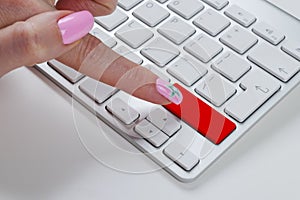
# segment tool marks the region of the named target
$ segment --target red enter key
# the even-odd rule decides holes
[[[183,100],[181,104],[177,105],[173,103],[164,106],[164,107],[198,131],[198,132],[211,141],[216,144],[219,144],[229,135],[236,129],[236,125],[231,121],[223,115],[204,102],[182,87],[178,83],[173,85],[178,88],[181,92],[183,96]]]

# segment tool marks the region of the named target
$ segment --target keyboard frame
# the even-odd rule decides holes
[[[177,137],[172,138],[157,151],[155,148],[146,141],[142,139],[129,136],[126,132],[131,131],[131,129],[120,125],[115,126],[111,123],[118,123],[106,112],[105,107],[106,103],[98,105],[79,90],[78,86],[85,78],[73,85],[45,63],[37,64],[36,68],[76,100],[93,113],[95,113],[95,109],[103,115],[96,115],[102,120],[108,124],[127,140],[157,163],[181,182],[190,182],[194,180],[199,176],[213,163],[247,132],[265,115],[300,83],[300,73],[298,73],[287,83],[280,82],[281,88],[278,92],[243,123],[239,123],[226,114],[223,110],[232,98],[220,107],[216,107],[194,92],[195,87],[199,84],[198,82],[191,87],[187,87],[181,84],[185,88],[192,92],[199,98],[230,119],[235,123],[237,127],[235,131],[230,135],[219,145],[215,145],[213,151],[204,159],[191,171],[187,172],[172,162],[167,157],[163,155],[162,150]],[[223,16],[225,11],[231,4],[236,4],[255,15],[258,19],[254,24],[261,20],[270,24],[281,31],[286,35],[286,39],[274,48],[276,48],[284,53],[280,48],[286,41],[299,41],[300,29],[300,22],[271,5],[265,1],[261,0],[254,0],[250,1],[244,0],[231,0],[229,4],[225,8],[220,11]],[[211,61],[205,65],[210,72],[217,73],[209,66],[215,61],[226,51],[233,51],[223,44],[223,51]],[[142,56],[139,51],[142,47],[146,45],[158,36],[163,37],[155,30],[154,37],[147,42],[136,52],[144,61],[143,65],[153,64]],[[241,56],[249,62],[251,66],[263,70],[249,61],[246,57],[259,43],[268,43],[258,36],[259,42],[252,49]],[[243,91],[239,86],[241,79],[234,84],[238,90],[233,98]],[[212,37],[205,33],[203,33],[217,41],[228,29],[228,27],[216,37]],[[165,4],[159,4],[169,10],[170,15],[167,19],[177,15],[166,7],[168,0]],[[189,55],[182,49],[189,39],[179,46],[181,52],[185,52],[180,56]],[[128,12],[129,18],[126,22],[136,18],[132,16],[132,10]],[[128,98],[123,92],[118,92],[117,96]],[[118,48],[120,44],[129,47],[118,39],[118,45],[112,49]],[[191,38],[192,38],[203,32],[199,28],[197,31]],[[187,21],[191,24],[199,14]],[[230,27],[238,23],[228,18],[231,23]],[[201,13],[208,8],[213,8],[203,2],[206,8],[199,13]],[[165,73],[166,68],[161,68],[157,67],[157,69]],[[171,76],[171,82],[180,82]],[[114,37],[114,33],[119,27],[109,34]],[[253,24],[247,28],[251,32]],[[204,138],[199,133],[196,137]],[[94,28],[100,26],[95,23]],[[92,154],[91,149],[86,149]],[[142,117],[146,113],[141,113]],[[159,27],[163,22],[156,26]],[[156,152],[154,153],[147,153],[149,152]]]

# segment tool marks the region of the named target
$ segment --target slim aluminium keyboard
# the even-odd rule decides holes
[[[163,79],[174,83],[183,94],[184,100],[180,105],[171,104],[164,106],[159,106],[142,101],[112,87],[92,79],[76,72],[55,59],[36,67],[45,74],[72,96],[153,160],[159,165],[179,180],[186,182],[194,180],[198,176],[290,91],[300,82],[300,43],[291,42],[284,31],[264,21],[235,3],[224,0],[119,0],[118,7],[110,16],[96,17],[94,28],[90,33],[114,50],[132,61],[149,69]]]

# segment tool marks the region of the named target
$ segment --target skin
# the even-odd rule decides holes
[[[90,11],[95,16],[102,16],[112,13],[116,7],[117,0],[59,0],[55,6],[55,0],[1,0],[0,5],[0,77],[21,66],[31,66],[54,58],[78,71],[95,79],[116,87],[136,97],[158,104],[166,104],[170,102],[157,92],[155,83],[158,77],[148,70],[136,64],[117,54],[91,35],[87,35],[80,40],[68,45],[63,45],[61,34],[57,25],[57,21],[61,18],[77,11],[86,10]],[[94,59],[99,62],[97,65],[95,61],[87,63],[92,54]],[[107,63],[104,67],[100,63]]]

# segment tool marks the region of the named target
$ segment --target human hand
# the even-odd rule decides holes
[[[0,77],[12,70],[24,65],[29,66],[55,58],[61,62],[90,77],[116,87],[126,92],[135,96],[154,103],[162,104],[166,104],[171,101],[178,104],[182,99],[182,95],[171,96],[170,84],[161,80],[154,74],[145,68],[138,65],[117,54],[94,37],[88,34],[93,25],[93,16],[107,15],[115,9],[118,0],[59,0],[56,5],[54,0],[1,0],[0,5]]]

